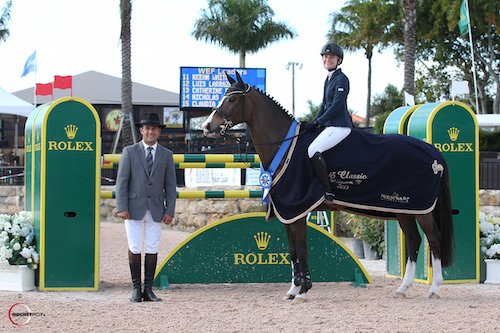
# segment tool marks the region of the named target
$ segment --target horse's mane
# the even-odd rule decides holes
[[[271,96],[269,94],[254,86],[253,87],[256,91],[270,99],[273,103],[289,117],[293,120],[295,119],[293,115],[287,110],[277,101]]]

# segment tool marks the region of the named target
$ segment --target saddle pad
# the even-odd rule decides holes
[[[434,208],[438,194],[442,171],[446,164],[439,151],[431,145],[412,137],[396,134],[378,135],[354,128],[350,135],[335,147],[323,153],[328,166],[335,204],[346,206],[350,211],[381,218],[392,216],[397,213],[416,214],[426,214]],[[318,133],[311,132],[300,135],[292,148],[290,161],[276,178],[270,191],[271,201],[267,216],[275,215],[284,223],[291,223],[313,210],[324,201],[324,189],[316,175],[307,154],[307,148]]]

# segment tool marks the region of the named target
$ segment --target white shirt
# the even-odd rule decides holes
[[[148,153],[148,148],[150,147],[154,148],[151,151],[153,160],[154,162],[155,156],[155,155],[158,143],[157,142],[152,146],[147,145],[144,141],[140,141],[142,142],[145,153],[146,158]]]

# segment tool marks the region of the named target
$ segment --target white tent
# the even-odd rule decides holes
[[[480,128],[484,128],[486,127],[493,128],[500,127],[500,114],[477,114],[476,117]]]
[[[17,140],[19,128],[19,116],[28,117],[35,107],[31,104],[27,102],[8,92],[0,87],[0,114],[7,114],[16,116],[15,130],[14,138],[15,136],[15,145],[14,150],[16,156],[18,153],[18,149]]]
[[[16,115],[26,117],[33,111],[34,107],[33,105],[27,102],[8,92],[0,87],[0,114],[5,114]]]

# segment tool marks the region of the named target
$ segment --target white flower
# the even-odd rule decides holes
[[[24,247],[22,251],[21,250],[20,255],[29,260],[31,258],[32,254],[32,249],[25,247]]]
[[[31,212],[21,212],[12,216],[4,214],[0,214],[0,267],[3,267],[11,265],[28,265],[31,269],[36,269],[39,259],[34,242],[34,232],[32,223]]]
[[[10,266],[10,265],[9,261],[5,258],[3,258],[0,254],[0,268],[5,268]]]
[[[492,216],[488,216],[482,212],[479,214],[480,220],[481,244],[481,251],[485,254],[487,258],[494,259],[500,259],[500,221]]]
[[[11,259],[13,255],[13,251],[12,249],[5,246],[1,246],[3,247],[0,247],[0,257],[2,257],[6,259]]]
[[[9,221],[8,221],[4,223],[3,228],[6,231],[10,233],[12,225]]]

